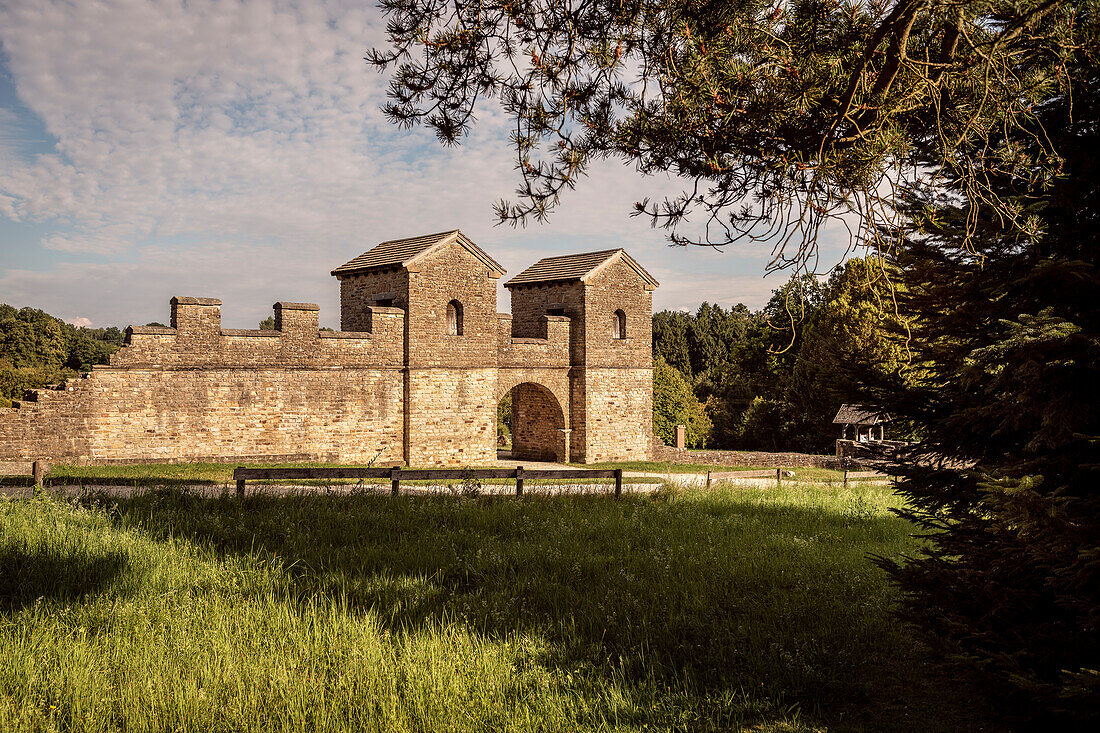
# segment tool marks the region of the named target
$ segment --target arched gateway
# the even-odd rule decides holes
[[[651,440],[652,370],[651,343],[652,291],[658,283],[622,249],[542,259],[504,284],[511,294],[511,314],[496,313],[496,287],[504,269],[459,230],[384,242],[332,271],[341,286],[341,332],[319,331],[317,305],[285,302],[275,304],[276,331],[222,329],[219,299],[173,298],[170,328],[130,327],[126,346],[105,366],[58,389],[39,390],[17,409],[0,410],[0,458],[106,462],[148,460],[308,460],[403,462],[409,465],[484,465],[496,459],[496,411],[499,398],[512,391],[521,427],[516,437],[522,454],[583,462],[647,459]]]
[[[504,394],[510,396],[510,412],[511,458],[516,459],[568,462],[569,458],[571,428],[561,400],[549,387],[533,382],[523,382],[513,387]]]

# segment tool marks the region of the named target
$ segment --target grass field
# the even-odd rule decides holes
[[[794,483],[779,488],[705,492],[666,491],[618,500],[600,496],[488,498],[295,495],[201,498],[167,488],[127,499],[0,499],[0,730],[202,730],[533,731],[644,730],[725,731],[892,730],[937,731],[990,729],[962,674],[939,661],[889,615],[897,597],[867,553],[893,556],[916,549],[908,525],[887,512],[896,500],[884,486],[841,489]]]

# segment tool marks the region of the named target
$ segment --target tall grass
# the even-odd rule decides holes
[[[908,526],[886,511],[895,499],[880,486],[834,491],[802,484],[778,489],[680,493],[616,500],[595,496],[514,499],[303,495],[202,498],[166,489],[120,501],[104,497],[71,503],[49,498],[0,501],[0,730],[298,730],[457,731],[540,730],[817,730],[826,726],[874,730],[956,730],[977,724],[956,683],[938,678],[945,668],[929,664],[919,643],[889,616],[895,595],[866,554],[894,555],[916,549]]]

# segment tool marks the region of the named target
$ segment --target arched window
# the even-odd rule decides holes
[[[447,318],[446,333],[449,335],[463,335],[463,312],[461,303],[456,300],[452,300],[447,307]]]
[[[617,310],[612,316],[612,339],[626,339],[626,316],[624,310]]]

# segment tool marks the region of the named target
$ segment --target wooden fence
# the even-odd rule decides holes
[[[620,498],[622,490],[623,469],[546,469],[526,470],[521,466],[516,468],[484,469],[418,469],[358,467],[251,468],[238,466],[234,471],[238,495],[244,495],[247,480],[310,479],[391,479],[391,493],[395,496],[400,495],[400,481],[430,480],[514,479],[516,483],[516,496],[523,496],[525,480],[615,478],[614,496]]]
[[[47,463],[43,461],[18,461],[14,462],[0,462],[0,476],[29,476],[33,477],[35,484],[41,486],[45,475],[48,471],[49,467]]]
[[[706,486],[708,489],[712,487],[712,482],[735,479],[758,478],[768,478],[775,477],[778,484],[782,482],[782,468],[775,469],[750,470],[740,471],[719,472],[707,471]]]

